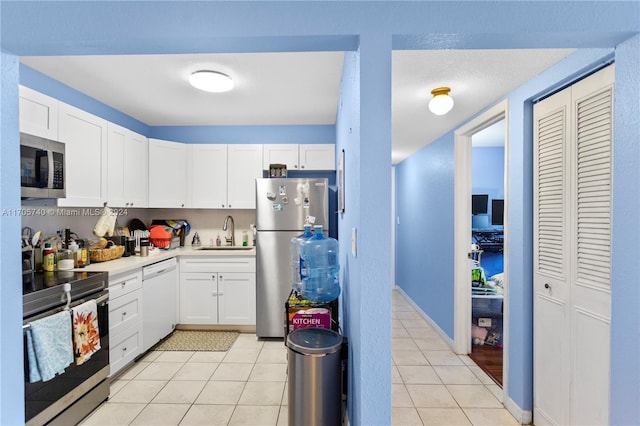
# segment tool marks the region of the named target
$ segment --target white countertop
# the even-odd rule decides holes
[[[134,269],[139,268],[164,260],[176,257],[185,256],[236,256],[244,256],[255,257],[256,253],[255,247],[247,250],[240,250],[234,249],[226,250],[222,249],[210,250],[203,250],[189,245],[169,250],[155,249],[149,252],[149,256],[143,257],[138,255],[134,256],[125,257],[105,262],[93,263],[83,268],[73,269],[77,271],[98,272],[108,272],[111,276],[128,272]]]

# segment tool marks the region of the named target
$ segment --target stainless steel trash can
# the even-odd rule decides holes
[[[289,333],[287,338],[288,354],[288,424],[296,426],[336,426],[341,424],[342,399],[341,376],[341,356],[342,336],[330,329],[318,328],[302,328]]]

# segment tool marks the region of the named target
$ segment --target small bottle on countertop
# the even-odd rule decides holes
[[[248,246],[248,232],[247,230],[243,230],[242,233],[242,246]]]
[[[81,256],[81,252],[79,251],[79,247],[77,243],[75,241],[71,241],[68,246],[68,248],[71,252],[71,258],[73,259],[74,263],[74,268],[78,268],[78,257]]]
[[[43,254],[43,269],[48,272],[53,272],[55,269],[55,255],[50,243],[45,243]]]
[[[216,246],[221,246],[221,242],[220,235],[217,235],[216,242]]]

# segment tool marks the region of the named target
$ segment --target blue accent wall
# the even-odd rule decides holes
[[[429,315],[450,338],[454,338],[454,288],[453,284],[454,220],[454,154],[453,133],[449,133],[425,147],[409,158],[396,166],[396,214],[400,222],[396,226],[396,283],[423,311]]]
[[[509,94],[508,203],[511,242],[508,254],[510,260],[509,387],[506,397],[522,410],[532,409],[532,288],[531,99],[568,82],[608,57],[617,61],[615,118],[613,280],[612,285],[611,424],[637,424],[639,420],[640,380],[640,347],[638,269],[640,254],[638,151],[639,58],[640,2],[636,1],[565,1],[553,2],[499,1],[467,2],[437,1],[321,2],[231,1],[207,2],[93,2],[3,1],[0,6],[0,44],[2,63],[0,198],[3,208],[19,207],[17,85],[31,78],[17,63],[19,55],[204,53],[208,52],[347,51],[336,130],[337,149],[346,151],[346,212],[339,217],[345,334],[351,339],[348,412],[353,425],[391,424],[390,345],[390,309],[389,224],[391,120],[391,49],[467,49],[576,47],[582,50]],[[17,250],[20,218],[0,217],[0,263],[1,293],[0,424],[22,424],[21,374],[15,363],[23,356],[19,327],[19,289],[6,283],[19,282],[21,273]],[[422,259],[443,255],[437,270],[449,270],[448,279],[438,281],[441,287],[427,302],[415,283],[401,283],[415,294],[424,310],[451,336],[452,330],[452,217],[443,212],[431,217],[443,225],[433,240],[414,235],[398,235],[398,250],[422,252]],[[146,135],[153,131],[115,111],[95,110],[91,100],[73,96],[63,87],[50,87],[76,105]],[[430,149],[442,157],[441,170],[429,173],[451,191],[452,134],[446,134]],[[419,167],[409,161],[398,168],[398,197],[422,196],[430,182],[421,182],[405,170]],[[412,206],[423,204],[416,200],[399,200],[401,227]],[[358,255],[352,256],[348,241],[353,227],[358,231]],[[415,156],[429,164],[434,161],[421,151]],[[447,205],[446,194],[431,190],[438,197]],[[398,267],[398,274],[419,275]],[[196,135],[200,129],[191,129],[185,134]]]
[[[0,217],[0,343],[0,425],[16,425],[24,423],[24,381],[22,365],[22,310],[21,277],[20,267],[21,257],[19,241],[21,233],[21,215],[11,212],[17,212],[21,206],[20,200],[19,143],[18,80],[18,57],[0,51],[0,67],[2,75],[0,114],[0,182],[2,186],[0,193],[0,206],[3,212]]]
[[[488,205],[489,225],[491,222],[492,206],[491,199],[504,199],[504,164],[505,160],[503,147],[474,147],[472,150],[472,194],[489,194]]]

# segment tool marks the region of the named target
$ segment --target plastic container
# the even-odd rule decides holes
[[[242,233],[242,246],[248,246],[248,232],[247,230],[243,230]]]
[[[339,254],[338,241],[332,238],[323,236],[323,227],[316,224],[314,236],[301,243],[301,265],[302,285],[301,292],[303,297],[308,300],[314,302],[329,302],[336,299],[340,293],[339,279],[338,275],[339,269]]]
[[[291,285],[293,290],[300,292],[302,286],[301,263],[302,263],[301,259],[300,248],[302,243],[313,236],[311,225],[304,225],[304,232],[301,234],[291,239],[290,245],[291,263]]]

